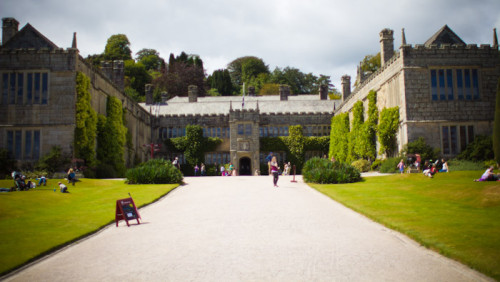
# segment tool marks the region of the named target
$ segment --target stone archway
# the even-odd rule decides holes
[[[251,159],[248,157],[241,157],[239,161],[239,175],[252,175],[251,168]]]

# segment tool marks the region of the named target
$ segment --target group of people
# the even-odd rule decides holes
[[[26,176],[17,171],[13,171],[11,175],[13,177],[15,185],[15,189],[18,191],[25,191],[36,188],[37,184],[33,181],[30,180],[26,181]],[[73,183],[73,186],[76,181],[76,176],[72,168],[67,173],[68,183]],[[46,176],[42,175],[35,179],[38,181],[38,186],[47,186],[47,180]],[[68,189],[66,185],[61,182],[58,182],[59,189],[63,193],[68,193]]]
[[[204,176],[206,175],[206,168],[204,163],[200,163],[202,164],[199,166],[196,164],[194,168],[194,176],[199,176],[197,175]]]
[[[423,174],[428,177],[432,178],[437,172],[449,172],[449,167],[447,161],[444,159],[439,160],[439,159],[434,162],[432,160],[428,161],[426,160],[422,166],[420,168],[420,163],[418,159],[413,163],[413,167],[420,171],[421,168],[423,173]],[[401,159],[397,166],[397,167],[402,175],[405,171],[405,163],[403,159]],[[408,172],[410,172],[411,167],[408,167]]]

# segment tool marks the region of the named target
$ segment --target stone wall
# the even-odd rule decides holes
[[[152,118],[153,118],[151,114],[141,107],[133,100],[127,96],[120,90],[119,86],[115,85],[112,81],[98,70],[86,63],[83,58],[79,57],[77,64],[77,70],[83,73],[89,77],[91,81],[91,90],[90,88],[92,106],[99,114],[106,115],[106,105],[107,97],[110,96],[117,98],[122,102],[122,107],[126,109],[126,115],[127,127],[132,136],[132,141],[134,150],[140,158],[140,161],[146,161],[149,155],[149,151],[142,146],[151,143]],[[125,155],[125,160],[129,159],[129,155]]]
[[[0,125],[0,137],[0,147],[7,147],[5,135],[7,130],[31,130],[40,130],[40,156],[44,155],[50,151],[53,146],[60,146],[64,153],[71,155],[73,150],[73,141],[75,121],[75,103],[76,99],[75,82],[75,69],[78,53],[76,49],[35,50],[29,49],[17,50],[1,49],[0,54],[0,73],[28,73],[35,72],[48,74],[47,104],[26,103],[26,95],[23,102],[19,104],[0,104]],[[25,141],[23,136],[23,148]]]

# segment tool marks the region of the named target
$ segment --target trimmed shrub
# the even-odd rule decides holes
[[[356,182],[361,180],[361,176],[359,170],[352,166],[348,164],[339,162],[332,162],[326,159],[316,157],[308,160],[305,164],[302,170],[303,177],[306,182],[315,183],[326,184],[347,183],[351,183]]]
[[[70,165],[70,157],[62,152],[61,147],[57,146],[52,146],[51,151],[38,160],[38,161],[35,165],[35,170],[46,171],[49,173],[52,173],[58,171],[65,171]]]
[[[439,149],[435,149],[429,145],[427,145],[424,138],[423,137],[419,137],[418,139],[405,145],[402,151],[404,155],[413,154],[419,154],[421,158],[422,161],[426,160],[437,159],[439,155]]]
[[[153,159],[141,164],[137,167],[132,169],[129,169],[126,173],[127,180],[129,184],[173,184],[177,183],[181,184],[183,179],[182,173],[168,161],[161,159]]]
[[[398,172],[398,170],[397,166],[401,159],[402,158],[396,157],[394,158],[388,158],[382,161],[382,163],[379,170],[382,173],[394,173]]]
[[[351,165],[357,169],[361,172],[368,172],[371,168],[371,163],[367,160],[363,159],[359,159],[351,163]]]
[[[483,136],[479,135],[475,137],[473,142],[468,144],[464,151],[461,152],[457,157],[457,159],[464,160],[468,160],[477,162],[478,161],[482,161],[494,159],[493,145],[492,136]]]
[[[382,159],[376,159],[371,165],[371,169],[374,170],[379,170],[380,167],[383,161]]]

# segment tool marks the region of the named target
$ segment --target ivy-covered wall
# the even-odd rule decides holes
[[[97,158],[99,162],[100,169],[104,177],[123,177],[125,172],[124,149],[126,144],[127,128],[123,125],[123,113],[121,101],[114,97],[108,96],[106,108],[106,116],[100,115],[98,117],[98,135]]]
[[[97,127],[97,114],[92,108],[91,103],[90,84],[90,80],[87,76],[80,72],[77,72],[76,77],[76,92],[77,96],[76,111],[76,123],[74,139],[74,154],[76,158],[85,160],[85,166],[92,167],[96,165],[95,150]]]
[[[353,106],[352,113],[353,119],[350,123],[349,113],[342,113],[338,114],[332,118],[329,157],[334,157],[337,161],[350,163],[359,159],[374,160],[377,156],[376,148],[377,134],[380,145],[380,153],[391,157],[395,152],[396,148],[396,136],[399,126],[399,108],[397,107],[386,109],[384,108],[380,114],[380,124],[376,124],[379,122],[379,113],[376,105],[377,93],[372,90],[367,97],[368,99],[368,116],[365,122],[364,117],[364,105],[362,101],[358,101]]]

